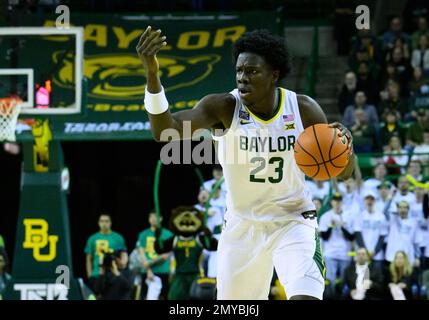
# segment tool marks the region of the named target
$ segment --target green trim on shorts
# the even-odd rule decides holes
[[[321,273],[323,278],[325,279],[326,273],[326,268],[323,257],[322,252],[320,238],[317,229],[315,231],[315,235],[316,247],[315,252],[313,256],[313,259],[318,267]]]

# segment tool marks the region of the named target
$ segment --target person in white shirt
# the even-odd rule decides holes
[[[376,164],[373,170],[374,175],[375,176],[364,181],[362,188],[364,190],[368,191],[372,190],[373,193],[377,194],[377,187],[384,181],[387,174],[387,170],[385,164],[383,163],[380,163]]]
[[[376,200],[374,206],[375,210],[383,213],[385,209],[388,209],[387,206],[390,203],[391,206],[391,200],[393,196],[392,191],[392,184],[390,181],[386,180],[379,184],[377,188],[378,192],[376,198]]]
[[[384,258],[384,242],[388,231],[388,227],[386,218],[382,212],[375,209],[375,195],[370,192],[367,192],[364,197],[365,209],[356,219],[354,225],[355,237],[357,245],[361,248],[365,248],[367,249],[375,267],[382,269]]]
[[[427,75],[429,68],[429,40],[427,34],[421,34],[419,38],[418,46],[417,48],[413,50],[411,57],[411,61],[410,61],[413,68],[421,67]]]
[[[411,203],[410,204],[410,218],[415,219],[416,219],[419,225],[423,222],[424,218],[423,213],[423,199],[425,192],[424,188],[419,187],[415,187],[414,190],[414,194],[415,198],[413,202]]]
[[[385,258],[388,262],[393,262],[396,252],[400,251],[404,251],[412,262],[413,260],[416,267],[420,266],[420,247],[421,243],[420,234],[418,231],[418,225],[415,219],[409,218],[409,203],[405,201],[400,201],[397,205],[397,212],[386,213],[386,218],[389,222],[389,233],[387,239],[386,253]]]
[[[406,176],[400,176],[398,180],[397,187],[398,185],[398,191],[395,195],[393,199],[393,204],[397,204],[398,202],[403,201],[407,202],[409,204],[413,203],[415,200],[415,196],[412,191],[411,193],[410,190],[409,192],[410,184]]]
[[[356,181],[354,178],[350,178],[340,183],[339,182],[338,186],[343,198],[343,204],[344,208],[346,208],[351,211],[356,215],[364,209],[363,201],[361,197],[359,189],[357,187]]]
[[[328,280],[328,284],[326,288],[327,296],[335,297],[335,286],[337,275],[342,279],[346,268],[350,264],[351,260],[349,253],[351,249],[351,244],[354,239],[353,230],[353,214],[349,211],[343,210],[342,197],[340,193],[335,193],[331,200],[332,209],[321,216],[319,224],[319,230],[321,234],[323,247],[323,254],[326,266],[326,279]]]
[[[423,142],[415,147],[413,150],[412,160],[419,160],[422,164],[426,165],[429,164],[429,129],[425,129],[423,133]]]
[[[223,171],[221,166],[217,164],[213,166],[212,172],[213,178],[209,180],[204,182],[203,187],[205,189],[209,191],[210,192],[217,181],[218,182],[223,176]],[[224,184],[223,182],[221,185],[221,194],[220,196],[225,199],[227,191],[225,182]]]
[[[219,206],[213,205],[213,197],[208,207],[207,212],[207,226],[209,230],[213,233],[213,237],[219,240],[220,236],[221,227],[223,223],[223,215],[222,210]],[[205,249],[203,250],[204,260],[204,265],[207,265],[207,276],[215,278],[217,274],[217,251],[210,251]],[[206,206],[209,199],[209,192],[205,189],[201,187],[198,197],[198,204],[194,205],[195,208],[203,212],[206,212]],[[217,192],[217,199],[221,198],[220,197],[220,192],[219,188]]]
[[[330,188],[330,184],[329,181],[325,181],[317,180],[306,179],[305,182],[306,185],[311,194],[312,198],[318,198],[323,200],[329,193]]]

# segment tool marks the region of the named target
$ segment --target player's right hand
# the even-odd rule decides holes
[[[161,48],[167,45],[166,38],[165,36],[162,36],[160,29],[156,30],[152,30],[151,26],[148,26],[141,36],[137,45],[136,48],[137,53],[145,68],[147,72],[158,72],[159,68],[158,62],[156,58],[156,54],[161,50]]]

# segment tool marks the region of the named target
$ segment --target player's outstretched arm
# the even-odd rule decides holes
[[[145,96],[145,108],[148,113],[151,126],[151,130],[155,140],[162,141],[162,133],[167,129],[173,129],[177,131],[181,139],[190,139],[194,131],[198,129],[210,129],[220,124],[222,127],[229,126],[232,117],[228,116],[229,110],[233,110],[235,103],[234,99],[229,93],[221,94],[214,94],[206,96],[198,102],[195,108],[189,110],[185,110],[172,114],[169,109],[167,99],[159,77],[159,64],[156,55],[161,49],[167,45],[166,38],[161,32],[161,30],[153,30],[149,25],[140,38],[136,48],[138,55],[142,62],[146,73],[147,81]],[[191,128],[187,135],[183,129],[185,121],[189,121]]]
[[[328,123],[326,116],[323,111],[319,104],[313,99],[305,95],[297,95],[297,98],[304,129],[310,126],[314,125],[318,123]],[[348,140],[348,146],[350,150],[350,156],[349,161],[346,167],[337,178],[342,179],[347,179],[351,177],[353,173],[355,166],[355,157],[353,153],[353,140],[352,136],[350,132],[345,126],[338,122],[330,123],[330,126],[339,130],[339,136],[346,136]]]

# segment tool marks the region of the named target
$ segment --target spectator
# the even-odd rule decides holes
[[[391,200],[393,197],[392,193],[391,195],[392,184],[389,180],[385,180],[377,186],[378,192],[378,196],[376,201],[374,205],[375,211],[382,212],[383,214],[385,210],[389,210],[391,205]]]
[[[327,296],[332,298],[336,296],[335,290],[337,275],[340,279],[344,279],[345,270],[350,263],[349,251],[351,250],[351,243],[354,239],[353,232],[353,215],[348,211],[343,210],[342,198],[341,194],[337,193],[331,199],[332,209],[323,214],[320,220],[319,230],[323,241],[323,249],[327,272],[326,275],[328,282],[326,289]]]
[[[412,67],[416,68],[419,67],[423,69],[423,73],[427,76],[429,72],[429,39],[427,35],[423,34],[422,34],[419,39],[419,44],[417,48],[413,50],[412,54],[411,63]]]
[[[399,79],[397,71],[396,66],[393,62],[387,62],[382,70],[381,79],[380,83],[382,88],[386,89],[389,83],[393,82],[398,83],[399,83]]]
[[[381,62],[381,54],[379,46],[377,37],[370,33],[372,32],[368,29],[358,30],[354,47],[354,51],[355,51],[359,48],[364,48],[368,53],[370,61],[371,60],[375,62]]]
[[[147,283],[152,284],[150,282],[155,281],[156,277],[160,279],[162,285],[159,298],[165,300],[168,294],[170,266],[169,261],[169,254],[164,254],[158,255],[154,248],[155,233],[158,223],[158,218],[155,210],[152,210],[148,216],[149,227],[141,232],[138,237],[137,246],[139,252],[139,256],[142,268],[141,269],[142,286],[141,295],[141,300],[146,300],[148,291],[148,287]],[[161,241],[170,238],[173,234],[168,229],[161,227],[159,235]],[[162,216],[159,223],[160,225],[162,222]]]
[[[344,282],[350,290],[350,298],[354,300],[378,300],[382,298],[384,280],[383,275],[380,269],[375,267],[370,261],[369,252],[364,248],[360,248],[356,251],[356,255],[354,259],[355,263],[350,264],[348,268],[346,269]]]
[[[387,174],[387,170],[385,164],[381,162],[382,163],[377,163],[374,167],[373,171],[374,177],[368,179],[364,181],[362,190],[367,190],[368,192],[372,191],[372,193],[376,195],[378,186],[385,180]]]
[[[210,180],[204,182],[203,186],[205,190],[211,191],[216,182],[218,182],[223,176],[223,170],[221,166],[217,164],[215,164],[212,170],[212,174],[213,178]],[[226,194],[227,192],[225,183],[221,183],[221,197],[225,199],[226,198]]]
[[[409,61],[404,55],[404,50],[400,47],[394,47],[390,53],[387,58],[387,62],[392,62],[395,66],[397,75],[400,86],[401,91],[400,92],[402,96],[407,97],[408,91],[407,93],[408,82],[411,77],[411,66]]]
[[[429,129],[429,123],[427,113],[427,111],[423,109],[419,109],[417,112],[417,121],[411,125],[410,126],[407,131],[407,145],[414,147],[423,142],[423,133],[424,131]]]
[[[356,243],[361,248],[367,249],[375,268],[376,266],[381,271],[383,266],[384,256],[384,244],[388,229],[387,221],[382,211],[377,211],[375,204],[375,195],[369,192],[367,192],[364,198],[365,205],[365,209],[356,219],[354,227]]]
[[[412,191],[416,188],[428,189],[429,185],[425,183],[427,182],[428,178],[422,174],[421,162],[419,160],[412,158],[408,165],[407,172],[406,176],[410,184],[410,190]]]
[[[0,249],[0,301],[2,298],[2,296],[8,284],[12,279],[11,275],[7,272],[8,264],[8,260],[4,249]]]
[[[391,19],[390,24],[390,29],[383,34],[383,49],[385,50],[392,49],[394,46],[395,42],[397,38],[401,38],[405,43],[409,43],[410,39],[410,36],[402,31],[402,21],[400,17],[396,16]]]
[[[369,121],[367,114],[363,109],[355,109],[355,121],[353,125],[350,129],[353,136],[353,141],[354,151],[357,153],[366,153],[374,151],[375,143],[374,138],[376,130],[375,129],[374,123]]]
[[[131,270],[127,267],[128,261],[128,257],[125,250],[118,250],[111,253],[104,253],[100,256],[99,275],[96,279],[94,286],[94,291],[100,298],[100,300],[132,300],[133,278]]]
[[[355,100],[355,96],[357,91],[357,82],[356,75],[354,72],[350,71],[345,74],[345,76],[344,83],[341,89],[340,94],[338,100],[338,107],[341,115],[343,115],[345,110],[347,106],[354,104]]]
[[[425,35],[429,37],[429,31],[426,17],[422,16],[420,16],[417,21],[417,24],[418,30],[417,30],[411,35],[412,43],[412,48],[415,49],[417,48],[419,44],[419,40],[421,35]]]
[[[355,96],[355,100],[354,105],[349,105],[345,110],[343,119],[343,123],[346,127],[350,128],[356,124],[356,120],[355,111],[357,110],[361,110],[365,113],[367,118],[367,122],[371,123],[375,125],[378,124],[378,117],[377,112],[375,107],[366,103],[367,101],[365,93],[362,91],[357,91]]]
[[[370,72],[369,64],[365,62],[361,62],[358,66],[357,71],[357,86],[358,90],[366,92],[365,93],[369,104],[377,104],[378,100],[378,95],[379,89],[378,83],[375,78]]]
[[[362,45],[361,45],[353,51],[349,59],[349,66],[352,70],[356,72],[360,63],[365,63],[367,64],[369,68],[369,72],[372,76],[376,78],[378,74],[378,67],[375,61],[371,58],[370,53],[367,48]]]
[[[311,194],[313,198],[315,197],[323,200],[326,196],[328,196],[330,189],[330,185],[329,181],[316,180],[306,179],[305,183]]]
[[[0,235],[0,249],[5,247],[4,240],[1,234]]]
[[[411,288],[414,281],[413,268],[409,261],[407,254],[403,251],[397,251],[394,256],[394,258],[390,264],[389,268],[389,272],[387,277],[388,289],[390,293],[389,297],[394,300],[408,300],[412,299],[412,295]]]
[[[404,201],[410,204],[415,201],[415,195],[411,192],[410,191],[410,183],[406,176],[404,175],[403,175],[399,177],[397,185],[398,187],[397,191],[393,199],[393,203],[396,205],[399,202]]]
[[[426,166],[429,165],[429,128],[426,128],[423,133],[423,142],[419,144],[414,147],[413,152],[412,160],[416,160],[420,161],[420,163]]]
[[[391,136],[398,136],[400,139],[402,145],[404,145],[406,141],[405,142],[406,133],[406,129],[399,120],[397,112],[391,110],[387,110],[385,117],[385,122],[381,124],[379,131],[379,138],[380,136],[379,142],[381,146],[387,145],[389,143]]]
[[[410,218],[416,220],[420,229],[424,224],[423,203],[423,199],[425,192],[423,188],[419,187],[415,187],[414,190],[415,200],[411,203],[410,204],[410,209],[409,214]]]
[[[349,208],[348,210],[354,215],[358,214],[363,208],[363,203],[360,195],[360,191],[358,187],[356,179],[352,177],[342,182],[344,183],[339,183],[339,189],[341,193],[342,197],[342,201],[344,208]]]
[[[398,48],[402,50],[403,56],[407,61],[410,59],[410,49],[408,43],[403,41],[401,38],[397,38],[395,41],[394,46],[394,48]]]
[[[103,212],[99,217],[98,224],[100,230],[88,238],[85,249],[86,257],[86,269],[90,287],[93,288],[93,283],[99,275],[99,259],[102,253],[112,250],[124,250],[122,258],[126,260],[126,245],[123,237],[119,233],[112,231],[112,223],[110,215]]]
[[[208,217],[207,222],[207,226],[210,230],[212,232],[220,225],[222,225],[223,221],[222,213],[220,209],[218,207],[209,205],[207,212]],[[202,212],[206,212],[206,207],[209,197],[209,192],[205,189],[200,189],[200,191],[198,195],[198,203],[194,207]]]
[[[427,111],[429,108],[429,84],[424,84],[420,87],[420,91],[411,97],[410,105],[411,109],[411,115],[414,121],[417,117],[417,113],[419,110],[423,110]]]
[[[400,88],[398,83],[393,82],[389,82],[385,91],[380,92],[381,102],[379,107],[381,116],[384,122],[386,120],[386,116],[388,111],[392,111],[396,112],[398,119],[399,120],[408,115],[409,109],[408,105],[406,101],[399,96]]]
[[[403,167],[405,167],[408,161],[407,150],[403,149],[399,137],[394,135],[390,139],[389,144],[383,148],[383,154],[384,152],[383,160],[388,170],[388,174],[399,174],[404,171]]]
[[[418,229],[419,227],[417,221],[409,217],[409,203],[405,201],[400,201],[397,205],[397,212],[386,212],[386,218],[389,222],[389,231],[388,233],[385,259],[389,262],[394,261],[396,252],[400,251],[404,251],[411,260],[412,258],[413,264],[418,268],[420,264],[420,255],[421,235]]]
[[[417,96],[424,95],[426,94],[427,88],[425,88],[429,85],[429,81],[424,77],[423,72],[421,67],[414,67],[413,70],[413,76],[410,82],[409,89],[410,87],[410,95],[413,97]],[[413,102],[414,108],[412,109],[416,109],[418,108],[420,104]],[[423,88],[423,92],[422,89],[423,86],[426,86]]]
[[[220,191],[219,188],[217,192],[219,198],[215,199],[211,198],[210,205],[207,210],[207,225],[208,229],[212,232],[213,236],[216,240],[219,240],[222,226],[223,224],[223,216],[225,208],[225,202],[221,200],[220,196]],[[207,263],[207,276],[210,277],[215,278],[217,274],[217,251],[209,250],[204,250],[204,263]],[[209,195],[206,189],[201,189],[199,193],[198,198],[199,203],[194,206],[194,207],[202,212],[206,212],[206,205],[209,198]]]

